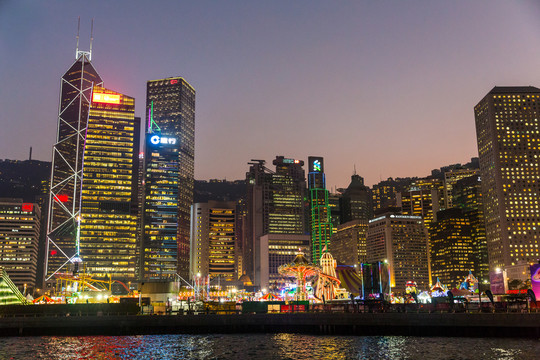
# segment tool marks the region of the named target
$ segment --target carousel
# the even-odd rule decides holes
[[[286,277],[296,278],[296,295],[295,293],[296,300],[302,301],[304,300],[308,300],[308,297],[306,289],[306,282],[317,275],[321,272],[321,268],[319,266],[310,264],[303,252],[299,252],[296,256],[292,263],[281,265],[278,269],[278,273]]]

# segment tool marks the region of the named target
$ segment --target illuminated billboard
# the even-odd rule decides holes
[[[101,103],[116,104],[120,104],[120,95],[118,94],[110,94],[106,93],[94,92],[93,95],[92,101],[94,102]]]
[[[171,137],[167,137],[158,135],[154,135],[150,137],[150,143],[154,145],[163,144],[175,145],[176,143],[176,138]]]
[[[534,264],[530,266],[531,278],[531,287],[537,299],[540,299],[540,264]]]
[[[309,168],[309,172],[312,173],[324,173],[324,162],[323,157],[308,157]]]

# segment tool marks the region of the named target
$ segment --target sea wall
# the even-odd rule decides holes
[[[540,313],[380,313],[296,313],[292,314],[246,314],[224,315],[203,314],[199,315],[114,315],[92,316],[36,316],[0,317],[0,336],[69,335],[122,335],[184,333],[245,333],[278,332],[321,334],[378,335],[496,337],[517,337],[540,338]]]

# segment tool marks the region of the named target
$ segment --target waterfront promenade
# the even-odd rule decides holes
[[[193,334],[208,333],[273,333],[280,332],[318,334],[440,336],[467,337],[517,337],[540,338],[540,313],[410,313],[305,313],[283,314],[237,314],[223,315],[211,314],[189,315],[126,315],[60,316],[10,316],[0,317],[0,336],[67,335],[121,335],[189,333]]]

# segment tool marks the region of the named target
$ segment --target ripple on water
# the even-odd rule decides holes
[[[146,360],[159,359],[288,359],[292,360],[311,359],[328,359],[332,360],[351,359],[422,359],[476,359],[517,360],[538,359],[540,352],[540,341],[527,339],[458,338],[381,336],[373,337],[343,336],[319,336],[281,333],[277,334],[187,335],[102,336],[0,338],[0,359],[142,359]]]

